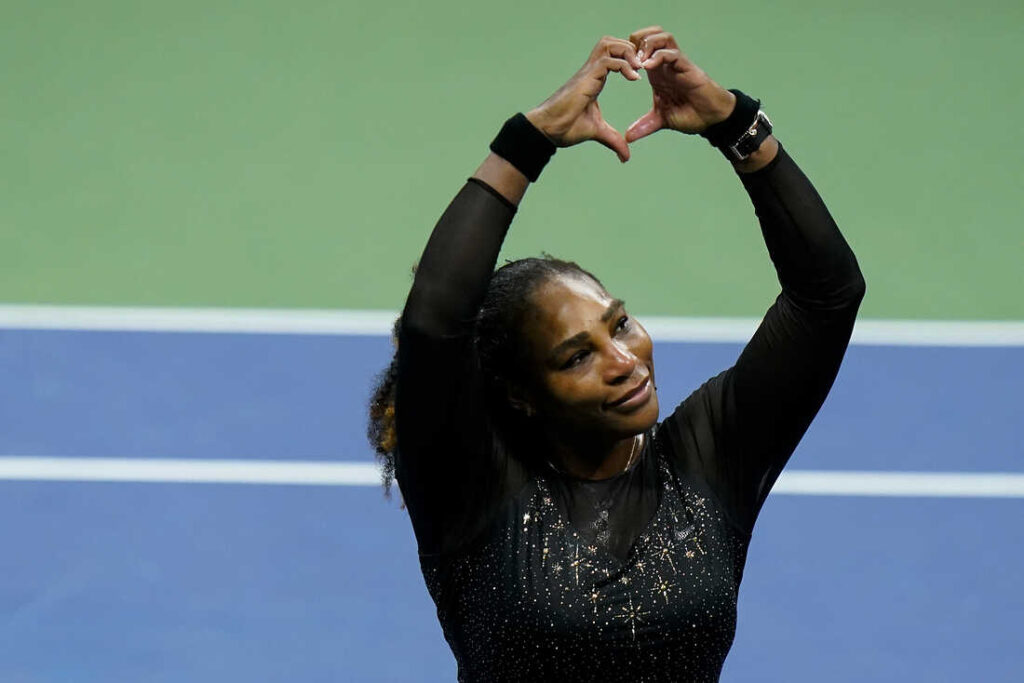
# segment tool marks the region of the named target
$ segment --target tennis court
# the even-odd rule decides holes
[[[488,4],[247,3],[185,2],[158,7],[103,0],[5,5],[0,26],[4,203],[0,211],[0,682],[29,683],[136,681],[448,681],[456,672],[420,574],[411,527],[397,500],[384,501],[364,436],[365,400],[391,353],[388,331],[430,227],[507,114],[536,103],[573,72],[598,37],[658,22],[687,37],[685,49],[717,79],[763,97],[779,136],[819,188],[857,254],[869,286],[860,324],[832,393],[758,520],[740,596],[738,632],[722,681],[1018,681],[1023,668],[1024,550],[1024,313],[1021,166],[1023,85],[1018,68],[1024,5],[1006,1],[765,5],[745,0],[698,12],[668,3]],[[595,145],[560,152],[524,203],[503,256],[513,258],[546,250],[590,267],[647,324],[655,340],[661,402],[667,408],[731,362],[778,289],[749,205],[727,167],[702,143],[659,136],[640,142],[626,166]],[[601,101],[608,120],[622,128],[647,107],[646,85],[614,82]],[[771,42],[736,39],[741,26],[770,32]]]

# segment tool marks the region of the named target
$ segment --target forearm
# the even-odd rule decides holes
[[[755,164],[764,162],[756,171],[746,172],[737,164],[740,177],[752,201],[761,225],[762,233],[785,294],[803,309],[834,309],[855,306],[863,296],[864,281],[854,255],[818,193],[787,152],[770,137],[751,158]],[[777,147],[769,161],[754,159],[763,152],[772,153],[769,143]]]
[[[434,337],[460,336],[467,333],[484,296],[505,236],[529,181],[506,161],[491,153],[452,201],[435,226],[417,266],[415,278],[403,314],[403,325]]]
[[[472,177],[485,183],[495,190],[514,206],[518,206],[529,186],[529,179],[513,165],[498,155],[491,153],[485,158]]]
[[[764,168],[775,159],[780,149],[780,145],[774,136],[769,136],[760,146],[759,148],[743,161],[734,163],[733,166],[739,174],[751,174]]]

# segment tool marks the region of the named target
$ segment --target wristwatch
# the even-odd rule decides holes
[[[766,113],[759,109],[753,122],[734,143],[722,145],[720,148],[727,158],[734,162],[740,162],[744,161],[759,148],[761,144],[772,132],[772,124]]]

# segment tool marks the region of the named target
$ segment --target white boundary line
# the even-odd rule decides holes
[[[342,486],[379,486],[381,481],[377,465],[364,462],[152,459],[114,458],[68,458],[0,456],[0,481],[32,481],[291,485]],[[791,471],[783,473],[773,489],[773,495],[987,498],[1024,498],[1024,473],[817,471]]]
[[[0,304],[0,329],[220,333],[327,335],[389,335],[397,314],[393,311],[365,310],[114,307]],[[1024,321],[971,321],[873,320],[858,320],[851,343],[861,345],[966,346],[1024,346]],[[690,342],[746,342],[760,321],[753,318],[698,318],[655,316],[640,316],[654,340]]]
[[[108,458],[72,458],[0,456],[0,480],[24,480],[47,481],[163,483],[252,484],[347,486],[380,485],[382,479],[376,464],[361,462],[219,460]]]
[[[398,313],[389,311],[353,310],[281,309],[115,307],[28,305],[0,305],[0,329],[39,329],[62,330],[273,334],[382,335],[389,334]]]
[[[801,495],[847,496],[990,498],[1024,498],[1024,474],[1014,473],[836,471],[797,471],[783,472],[773,489],[772,494]]]

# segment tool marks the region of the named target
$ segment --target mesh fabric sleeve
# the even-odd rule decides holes
[[[846,349],[866,286],[853,253],[814,187],[781,146],[776,158],[763,170],[740,176],[760,222],[762,234],[783,288],[734,366],[703,384],[662,425],[685,468],[703,475],[738,525],[749,531],[769,491],[830,391]]]
[[[515,206],[483,182],[472,178],[458,193],[436,224],[416,269],[415,278],[402,315],[398,338],[398,373],[396,407],[398,442],[396,477],[422,553],[442,552],[467,534],[467,525],[473,525],[472,511],[481,509],[484,498],[494,493],[498,466],[489,459],[472,360],[472,336],[475,316],[485,294],[505,235],[515,213]]]

